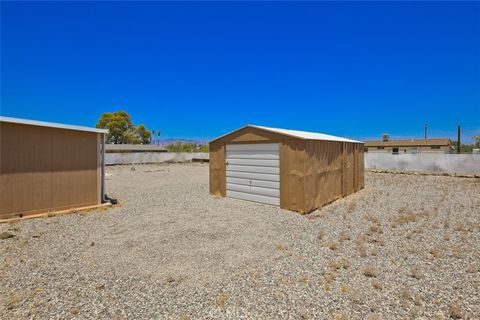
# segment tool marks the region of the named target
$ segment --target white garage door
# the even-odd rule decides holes
[[[279,143],[268,143],[266,144],[238,144],[226,146],[226,189],[227,197],[235,198],[280,206],[280,183],[279,160]]]

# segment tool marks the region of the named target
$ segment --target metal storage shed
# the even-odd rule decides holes
[[[15,217],[20,217],[47,212],[99,205],[105,201],[104,182],[104,163],[103,158],[104,135],[108,130],[4,117],[0,117],[0,220]]]
[[[310,212],[330,202],[358,191],[364,187],[364,175],[363,142],[317,133],[248,125],[239,129],[210,141],[210,194],[218,196],[236,198],[274,205],[287,209],[304,213]]]

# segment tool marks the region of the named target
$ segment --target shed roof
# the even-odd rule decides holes
[[[315,140],[334,141],[338,141],[356,143],[364,143],[361,141],[353,140],[345,138],[319,133],[302,131],[286,129],[267,127],[263,126],[251,125],[247,125],[243,127],[228,133],[217,138],[211,141],[215,141],[232,133],[248,127],[254,128],[271,132],[291,137],[298,138],[304,140]]]
[[[424,146],[451,146],[451,140],[447,138],[440,138],[438,139],[410,139],[394,140],[382,141],[378,140],[368,141],[365,142],[365,147],[395,147],[400,146],[398,147],[409,146],[413,147],[415,146],[419,147]]]
[[[83,126],[71,125],[56,123],[40,121],[16,118],[0,116],[0,122],[20,124],[38,126],[55,128],[66,129],[70,130],[83,131],[99,133],[108,133],[108,129],[102,129],[87,127]]]

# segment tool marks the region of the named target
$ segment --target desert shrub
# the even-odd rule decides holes
[[[166,145],[165,148],[170,152],[209,152],[208,145],[190,143],[179,141],[176,142],[171,144]]]

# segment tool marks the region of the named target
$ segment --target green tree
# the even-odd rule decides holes
[[[479,134],[473,138],[474,142],[475,149],[476,148],[480,148],[480,131]]]
[[[152,131],[147,130],[145,126],[142,124],[141,124],[136,127],[135,132],[136,135],[140,141],[141,144],[147,144],[150,142],[151,132]]]
[[[123,144],[148,144],[152,133],[142,124],[137,127],[132,123],[130,115],[122,110],[114,112],[106,112],[101,115],[96,125],[97,128],[102,128],[110,130],[106,136],[106,143]]]

